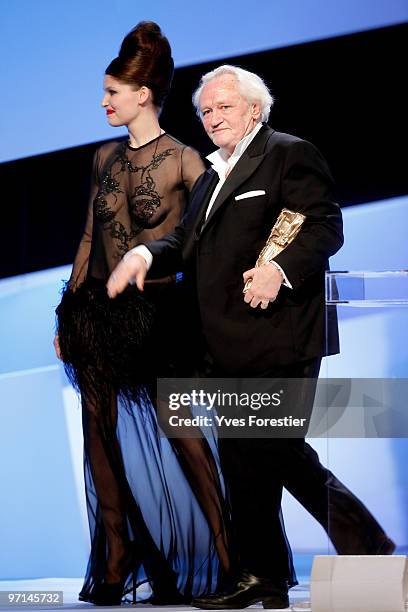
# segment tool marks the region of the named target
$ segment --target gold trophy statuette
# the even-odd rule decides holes
[[[255,267],[259,267],[268,263],[291,243],[297,235],[302,225],[306,218],[303,214],[291,211],[285,208],[281,212],[276,222],[273,227],[265,245],[258,256]],[[246,283],[243,292],[246,293],[250,288],[253,280],[249,278]]]

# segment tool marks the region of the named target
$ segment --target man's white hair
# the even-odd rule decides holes
[[[264,81],[256,74],[233,65],[223,65],[207,73],[202,76],[198,87],[193,94],[192,100],[198,114],[201,118],[201,114],[199,102],[203,87],[211,80],[219,76],[231,74],[236,78],[239,92],[249,104],[255,103],[259,103],[261,107],[261,122],[267,122],[274,99]]]

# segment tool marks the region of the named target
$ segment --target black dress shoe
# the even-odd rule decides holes
[[[242,609],[261,601],[265,609],[284,609],[289,607],[289,601],[286,583],[274,583],[270,580],[257,577],[246,571],[243,571],[234,587],[225,592],[206,597],[193,599],[192,605],[197,608],[213,610],[224,609]]]
[[[122,580],[114,583],[101,582],[103,583],[96,583],[93,588],[92,592],[86,599],[80,594],[79,599],[87,601],[97,606],[120,606],[129,589],[129,588],[125,591],[126,578]],[[136,581],[137,575],[137,570],[132,570],[130,585],[132,588],[131,592],[133,605],[136,605],[136,591],[137,585]],[[129,560],[129,568],[131,562]]]
[[[89,599],[90,602],[97,606],[120,606],[122,600],[124,588],[124,582],[118,582],[116,583],[101,583],[96,585],[90,598]]]

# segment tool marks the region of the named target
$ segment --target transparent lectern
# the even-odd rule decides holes
[[[326,318],[333,317],[333,309],[337,310],[341,353],[324,360],[309,434],[312,445],[314,437],[325,438],[327,467],[361,502],[367,513],[356,511],[345,501],[343,510],[337,493],[329,491],[329,536],[332,542],[341,541],[343,546],[340,557],[315,557],[311,582],[312,612],[340,612],[354,610],[376,612],[404,612],[407,595],[407,566],[405,554],[408,547],[408,270],[381,272],[330,272],[326,274]],[[343,538],[339,537],[342,511],[345,518]],[[390,556],[395,542],[394,558]]]

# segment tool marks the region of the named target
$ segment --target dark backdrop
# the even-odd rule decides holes
[[[212,147],[191,107],[191,93],[197,85],[200,75],[222,63],[236,64],[260,74],[269,85],[276,99],[269,122],[275,129],[292,133],[310,140],[320,148],[330,165],[337,183],[338,199],[343,207],[408,193],[408,178],[405,149],[407,140],[406,119],[407,107],[405,59],[407,54],[408,24],[396,26],[203,64],[180,68],[176,71],[173,88],[161,117],[162,126],[179,139],[208,155]],[[0,278],[71,263],[80,237],[85,217],[92,156],[100,142],[6,163],[0,165],[0,175],[3,197],[0,233]]]

